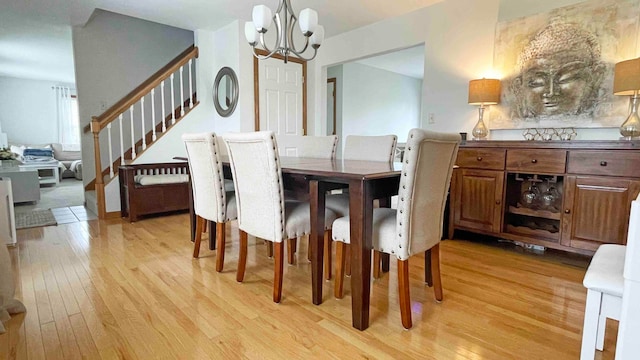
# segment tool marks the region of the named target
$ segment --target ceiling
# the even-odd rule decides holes
[[[0,7],[0,76],[7,76],[64,82],[74,82],[71,30],[70,26],[80,26],[88,20],[96,7],[97,8],[190,30],[203,29],[216,30],[238,19],[250,21],[252,6],[264,4],[275,10],[279,0],[136,0],[2,0]],[[291,0],[297,13],[307,6],[318,11],[319,22],[325,27],[326,37],[332,36],[425,7],[444,0],[396,0],[392,2],[385,0]]]

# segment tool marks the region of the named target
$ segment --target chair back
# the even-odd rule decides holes
[[[321,136],[288,136],[277,136],[277,142],[279,146],[279,151],[282,156],[302,157],[324,159],[335,159],[338,139],[337,135]]]
[[[224,144],[220,143],[215,133],[208,132],[206,133],[183,134],[182,139],[185,143],[191,177],[194,207],[194,210],[197,215],[208,220],[219,222],[224,222],[231,219],[226,219],[226,193],[224,190],[224,179],[222,167],[222,163],[219,158],[220,152]]]
[[[343,158],[347,160],[378,161],[393,162],[397,140],[396,135],[372,136],[362,136],[350,135],[346,137]]]
[[[396,224],[397,228],[398,246],[395,253],[400,260],[405,260],[414,254],[428,250],[441,240],[444,211],[452,173],[454,164],[461,139],[459,134],[448,134],[431,132],[420,129],[412,129],[409,133],[405,150],[398,196],[397,217]]]
[[[281,170],[277,145],[274,133],[269,131],[238,133],[225,134],[224,139],[227,145],[236,194],[238,217],[239,229],[257,237],[274,242],[282,242],[284,235],[284,200]]]

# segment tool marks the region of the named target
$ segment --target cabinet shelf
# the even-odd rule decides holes
[[[537,237],[545,239],[552,240],[558,242],[560,238],[559,232],[551,232],[546,230],[540,229],[532,229],[528,227],[524,226],[515,226],[510,224],[506,224],[506,232],[512,234]]]
[[[561,213],[557,212],[553,212],[546,210],[537,210],[523,207],[509,206],[508,212],[512,214],[522,215],[527,216],[543,218],[553,220],[561,220]]]

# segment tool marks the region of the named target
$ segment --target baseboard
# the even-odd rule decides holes
[[[105,219],[117,219],[121,218],[121,212],[119,211],[115,211],[111,212],[107,212],[105,215]]]

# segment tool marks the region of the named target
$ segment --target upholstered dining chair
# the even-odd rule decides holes
[[[193,257],[198,259],[203,228],[206,220],[216,222],[216,244],[217,248],[216,271],[223,271],[226,233],[226,223],[237,218],[235,195],[234,191],[226,191],[220,157],[221,149],[226,146],[221,143],[215,133],[183,134],[182,139],[185,143],[190,170],[192,185],[194,209],[196,216],[196,234]]]
[[[282,175],[274,132],[263,131],[259,132],[225,134],[225,141],[228,148],[238,208],[238,224],[240,232],[240,252],[236,280],[241,283],[244,278],[247,256],[248,234],[272,242],[275,248],[274,281],[273,301],[277,303],[281,302],[283,263],[284,259],[283,242],[288,239],[290,244],[300,236],[310,233],[310,205],[307,201],[284,200]],[[325,213],[325,228],[329,227],[337,216],[328,209]],[[288,250],[292,251],[291,245]]]
[[[431,267],[436,301],[442,301],[443,297],[439,260],[439,245],[442,233],[442,225],[446,200],[455,159],[457,154],[460,138],[459,134],[447,134],[431,132],[419,129],[412,129],[408,135],[405,155],[402,168],[398,194],[399,198],[397,209],[377,208],[373,210],[372,239],[374,250],[395,255],[398,260],[398,281],[401,316],[403,326],[408,329],[412,327],[410,301],[408,260],[410,256],[431,249]],[[342,284],[344,264],[344,246],[350,243],[349,216],[336,219],[333,225],[333,240],[337,242],[337,265],[335,285],[335,297],[342,298]]]
[[[276,136],[276,140],[278,145],[279,153],[286,156],[335,160],[338,138],[336,135],[320,136],[293,136],[287,135],[285,136]],[[330,228],[324,233],[325,253],[328,246],[330,250],[331,237]],[[295,259],[294,254],[297,250],[297,246],[294,242],[292,251],[288,251],[288,263],[293,264]],[[295,194],[289,194],[285,189],[285,199],[299,199]],[[325,263],[331,264],[331,253],[325,254]],[[307,246],[307,258],[310,262],[311,256],[311,246]],[[268,251],[269,256],[272,257],[272,250],[269,246]],[[328,270],[330,279],[330,268],[325,268],[325,274]]]
[[[397,135],[369,136],[362,136],[350,135],[346,137],[343,155],[343,160],[364,161],[376,161],[392,163],[395,153],[395,148],[397,144]],[[330,209],[335,212],[338,217],[349,216],[349,197],[345,188],[342,193],[327,195],[326,200],[326,208]],[[331,267],[332,241],[325,241],[325,279],[330,280],[332,274]],[[375,253],[374,268],[379,269],[379,254]],[[350,275],[350,264],[346,263],[347,274]],[[347,252],[347,259],[349,258]],[[376,271],[376,278],[378,272]]]
[[[330,159],[335,159],[338,140],[337,135],[319,136],[276,136],[276,140],[279,147],[279,152],[282,156],[303,157],[307,158]]]

